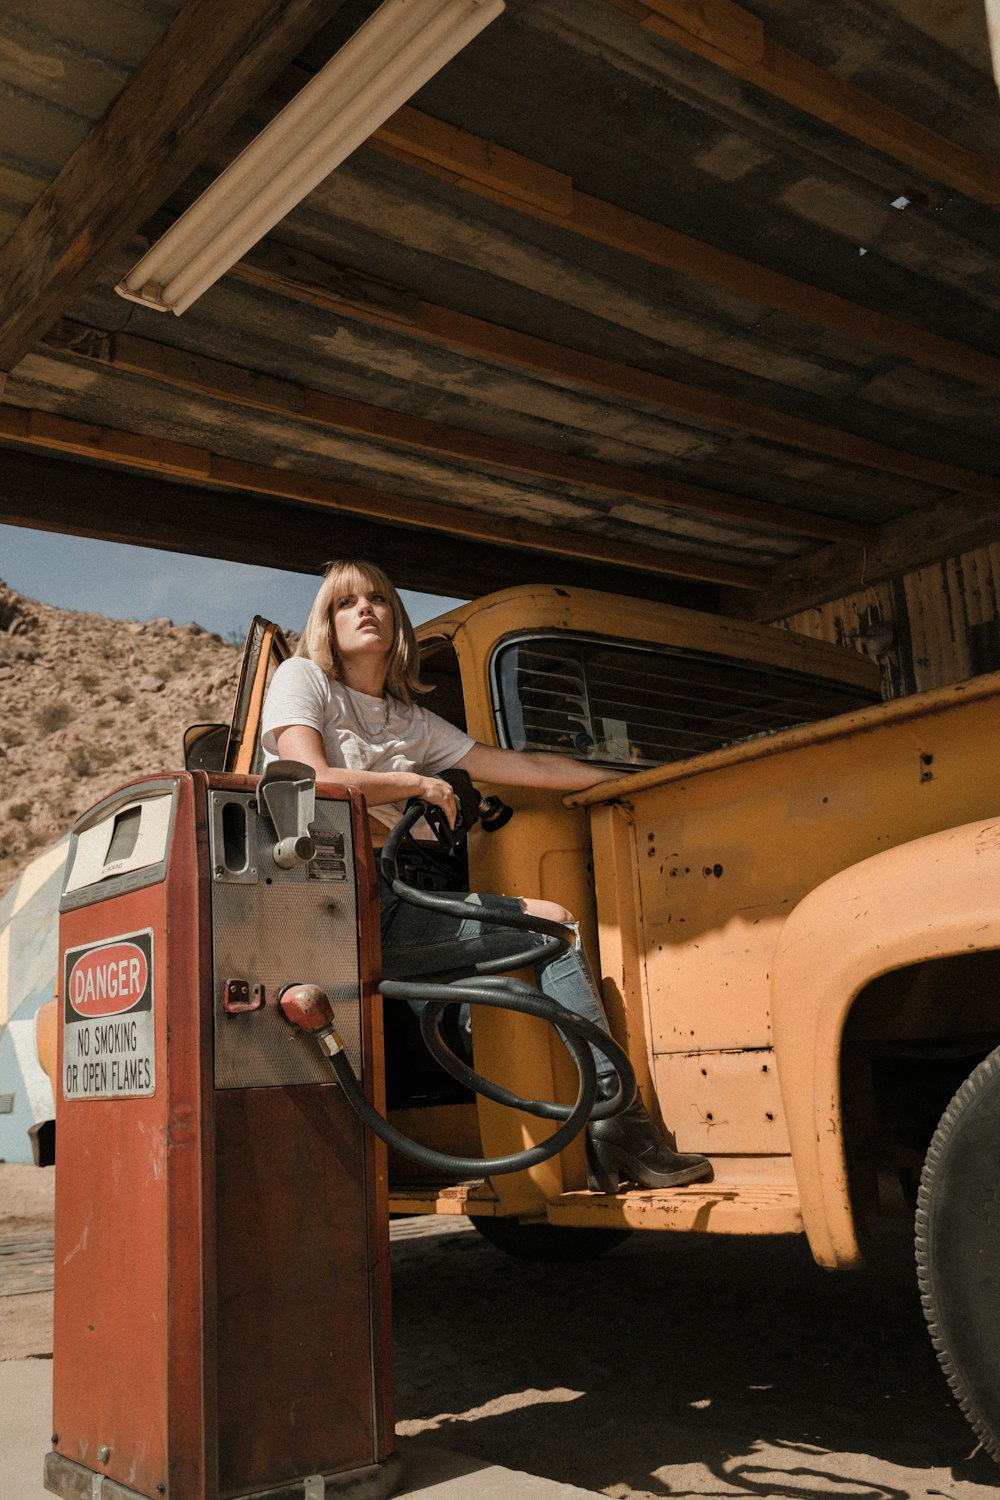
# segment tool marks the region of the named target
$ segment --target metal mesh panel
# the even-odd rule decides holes
[[[226,1089],[332,1081],[332,1070],[313,1040],[286,1023],[274,1002],[278,989],[291,982],[318,983],[330,998],[338,1031],[354,1071],[360,1075],[361,1051],[357,918],[349,803],[317,799],[314,826],[321,835],[339,835],[333,847],[343,845],[344,859],[322,859],[313,870],[303,864],[289,871],[278,868],[270,855],[276,838],[272,823],[246,796],[250,863],[258,873],[254,882],[213,879],[213,959],[216,1087]],[[263,985],[267,1002],[262,1009],[229,1015],[223,1007],[223,988],[229,979],[247,980],[251,991]],[[223,863],[213,847],[213,869]]]

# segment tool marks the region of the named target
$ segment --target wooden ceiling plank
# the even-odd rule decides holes
[[[974,200],[993,207],[1000,203],[1000,164],[959,145],[766,36],[759,18],[728,0],[644,0],[648,15],[639,23],[647,30],[700,55],[789,104]]]
[[[373,302],[338,291],[341,280],[349,285],[354,273],[333,268],[324,273],[324,262],[308,256],[299,264],[295,252],[264,242],[230,270],[231,277],[357,320],[391,329],[405,322],[408,333],[434,344],[509,363],[532,373],[542,373],[615,396],[647,402],[680,417],[708,423],[850,463],[908,477],[923,477],[911,467],[922,462],[885,444],[739,398],[695,387],[659,374],[615,362],[414,298],[400,317]],[[273,262],[282,268],[272,275],[268,267]]]
[[[512,197],[562,215],[571,212],[573,195],[571,177],[467,132],[457,137],[454,128],[409,106],[403,106],[379,128],[377,134],[381,141],[414,152],[425,159],[459,172],[464,179],[494,187]]]
[[[741,593],[723,592],[721,607],[725,611],[744,618],[767,621],[783,618],[806,608],[843,597],[867,585],[875,585],[980,546],[1000,541],[1000,501],[988,506],[972,500],[938,504],[914,515],[904,516],[880,528],[874,545],[841,544],[819,549],[769,570],[759,593],[751,599]]]
[[[433,160],[421,153],[420,137],[407,137],[405,121],[393,131],[392,141],[376,132],[365,145],[470,192],[695,281],[791,316],[807,326],[819,326],[864,346],[882,349],[893,355],[989,389],[1000,389],[1000,359],[788,276],[574,189],[571,212],[557,213],[462,175],[461,160],[469,154],[468,133],[447,125],[438,136],[438,149]],[[453,137],[453,165],[442,165],[444,133]]]
[[[541,554],[568,557],[656,575],[724,584],[737,589],[756,589],[762,571],[675,551],[655,550],[607,537],[567,531],[509,517],[450,506],[221,456],[183,444],[167,443],[34,410],[0,406],[0,439],[39,449],[161,474],[367,516],[381,521],[486,543],[499,543]]]
[[[181,183],[323,23],[338,9],[343,0],[189,0],[109,109],[30,210],[0,252],[0,369],[11,370],[163,200]]]
[[[823,540],[869,537],[871,528],[845,518],[832,517],[725,493],[596,460],[569,455],[315,390],[127,334],[109,336],[63,319],[56,334],[60,351],[75,361],[87,361],[236,406],[279,414],[320,428],[411,447],[436,456],[481,464],[510,472],[644,500],[660,507],[694,512],[703,517]]]
[[[279,413],[319,427],[416,448],[422,451],[547,479],[645,499],[654,504],[820,540],[869,540],[872,528],[846,518],[826,516],[714,490],[600,461],[557,452],[307,388],[128,334],[112,336],[63,319],[52,343],[72,359],[96,363],[235,405]],[[862,464],[874,459],[878,468],[932,486],[993,499],[1000,491],[997,477],[896,450],[868,439],[851,436],[851,460]]]
[[[273,239],[265,239],[252,248],[227,274],[246,283],[291,297],[297,297],[304,287],[310,288],[312,305],[356,310],[359,316],[369,315],[387,327],[412,326],[418,321],[420,301],[416,293],[363,273],[334,265],[306,252],[282,245]]]

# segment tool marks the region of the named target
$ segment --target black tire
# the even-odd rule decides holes
[[[472,1222],[477,1231],[494,1247],[515,1258],[534,1262],[582,1261],[596,1258],[608,1252],[630,1237],[632,1231],[626,1229],[572,1228],[541,1224],[525,1224],[516,1218],[474,1217]]]
[[[961,1086],[942,1117],[927,1154],[918,1195],[916,1219],[916,1256],[921,1297],[938,1358],[963,1412],[989,1453],[1000,1463],[1000,1052],[999,1048],[987,1057]]]

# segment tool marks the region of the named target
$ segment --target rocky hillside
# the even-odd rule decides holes
[[[242,653],[193,621],[179,626],[164,618],[145,623],[110,621],[98,615],[58,609],[23,598],[0,581],[0,898],[37,851],[67,832],[77,815],[113,788],[134,776],[179,768],[182,764],[182,733],[189,723],[229,719]]]

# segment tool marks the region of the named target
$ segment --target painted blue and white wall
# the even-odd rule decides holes
[[[64,869],[70,843],[68,836],[36,857],[0,903],[0,1159],[10,1162],[32,1162],[29,1127],[54,1116],[52,1087],[38,1060],[35,1038],[35,1018],[39,1007],[53,996],[58,964],[58,910]]]

